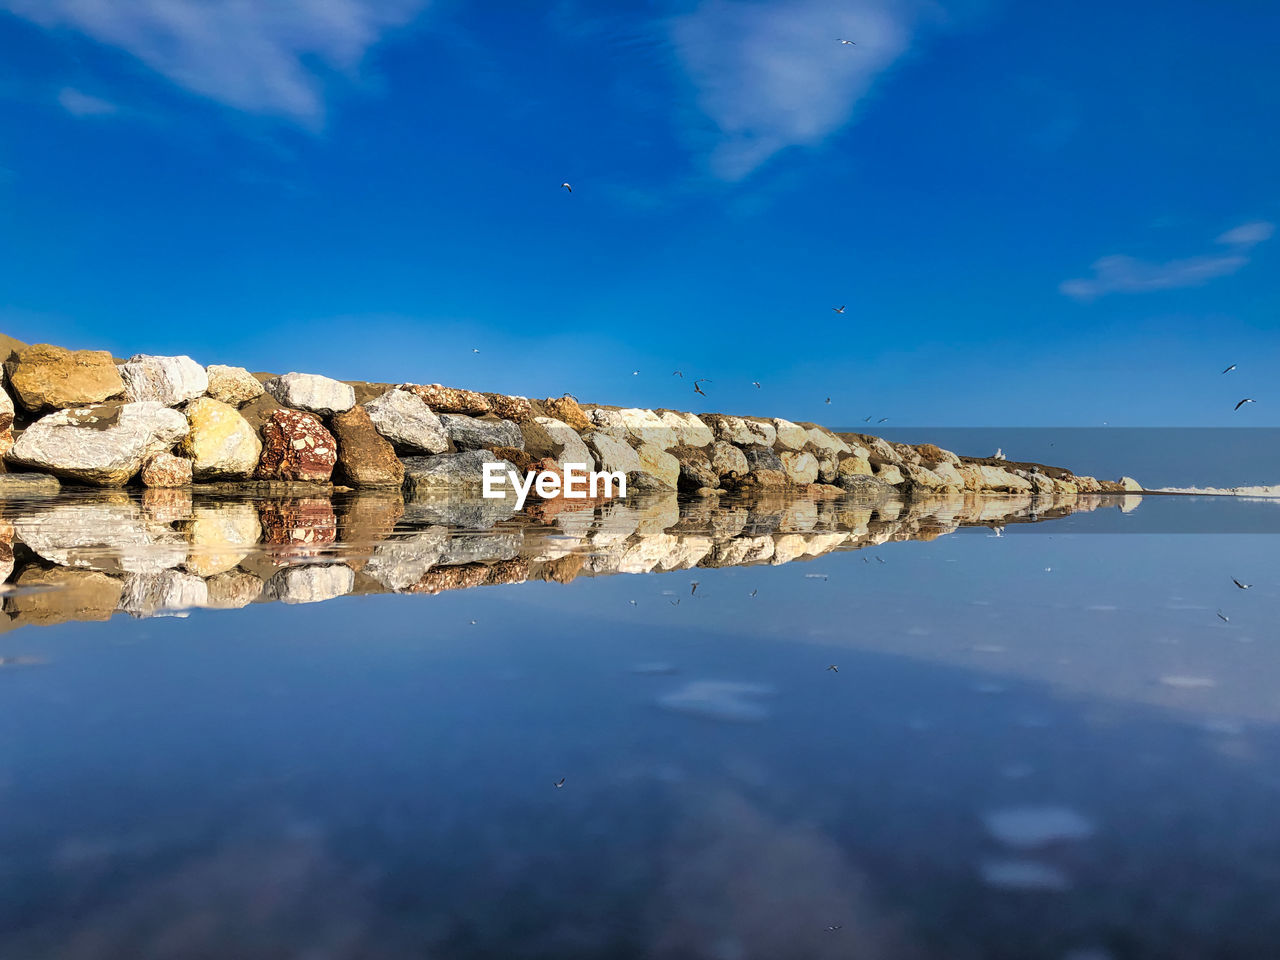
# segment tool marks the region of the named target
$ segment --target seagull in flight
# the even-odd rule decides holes
[[[869,416],[864,418],[863,422],[866,423],[870,422],[872,418],[873,417]]]
[[[753,598],[757,595],[758,591],[758,588],[754,588],[748,596]]]
[[[563,182],[560,186],[564,189],[570,193],[572,193],[572,189],[571,184],[567,182]]]
[[[694,381],[694,390],[698,395],[706,396],[705,392],[700,388],[699,384],[702,382],[714,382],[707,378],[701,378]]]
[[[838,307],[832,307],[831,309],[839,314],[844,314],[846,311],[846,305],[842,305]]]
[[[838,42],[844,45],[856,45],[855,41],[845,39],[837,38]]]
[[[1221,610],[1218,610],[1217,613],[1218,618],[1224,622],[1228,623],[1230,622],[1229,617],[1223,614]]]
[[[477,354],[480,352],[477,348],[473,348],[472,350],[473,354]]]
[[[638,376],[639,372],[638,370],[634,370],[632,375],[634,376]]]
[[[1234,584],[1239,588],[1243,590],[1251,588],[1252,584],[1247,584],[1240,582],[1237,578],[1232,578]]]
[[[1237,368],[1237,364],[1233,363],[1221,372],[1223,374],[1233,371]]]
[[[565,783],[566,778],[562,777],[558,782],[554,782],[554,786],[558,789],[563,787]]]
[[[684,376],[683,372],[678,370],[673,372],[673,376],[677,376],[683,378]]]
[[[885,418],[881,418],[876,422],[878,423],[882,423],[886,422],[889,418],[887,417],[883,417]]]
[[[1257,402],[1252,398],[1245,398],[1240,401],[1235,405],[1234,410],[1238,411],[1244,404]]]
[[[761,383],[757,381],[752,381],[753,385],[758,389],[762,388],[761,387]]]
[[[699,581],[691,581],[691,592],[690,596],[696,595],[696,590],[700,583]]]
[[[838,673],[838,665],[832,664],[826,667],[827,671]]]

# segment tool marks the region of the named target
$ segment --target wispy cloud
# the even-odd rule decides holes
[[[428,0],[0,0],[0,7],[47,28],[70,28],[105,44],[121,48],[183,88],[238,109],[288,118],[303,125],[318,126],[324,118],[323,71],[353,72],[368,49],[390,29],[407,23],[424,8]]]
[[[1249,250],[1272,237],[1274,225],[1264,220],[1239,225],[1217,237],[1214,242],[1226,248],[1222,251],[1162,262],[1146,261],[1125,255],[1112,255],[1101,258],[1092,264],[1093,273],[1091,277],[1066,280],[1058,288],[1065,295],[1084,301],[1090,301],[1111,293],[1139,293],[1201,286],[1210,280],[1236,273],[1250,262]]]
[[[96,116],[112,114],[118,111],[118,107],[114,103],[82,92],[73,88],[63,88],[58,97],[58,102],[68,112],[76,116]]]
[[[671,38],[679,62],[693,84],[699,107],[717,128],[709,146],[708,166],[714,175],[728,181],[742,180],[780,151],[792,146],[815,147],[848,122],[878,76],[907,50],[923,5],[910,0],[855,0],[837,5],[825,0],[789,0],[767,3],[744,0],[704,0],[694,11],[671,21]],[[857,45],[839,45],[837,38],[852,39]]]

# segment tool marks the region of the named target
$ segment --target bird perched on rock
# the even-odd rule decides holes
[[[572,188],[569,182],[563,182],[560,186],[570,193],[572,193]]]
[[[1235,405],[1234,410],[1238,411],[1240,407],[1246,404],[1257,402],[1252,398],[1245,398],[1240,401]]]
[[[1002,448],[998,448],[996,452],[992,455],[991,459],[1002,461],[1007,460],[1006,456],[1002,453]]]

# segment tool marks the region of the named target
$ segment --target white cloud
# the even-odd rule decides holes
[[[78,90],[68,87],[59,92],[58,101],[63,108],[75,116],[90,116],[105,115],[115,113],[118,109],[115,104],[103,99],[86,94]]]
[[[1137,293],[1193,287],[1202,285],[1210,280],[1236,273],[1251,261],[1246,251],[1272,236],[1273,225],[1263,220],[1240,225],[1220,235],[1215,242],[1236,248],[1229,252],[1202,255],[1162,262],[1150,262],[1124,255],[1113,255],[1101,258],[1092,264],[1093,276],[1064,281],[1059,287],[1061,293],[1079,300],[1089,301],[1110,293]]]
[[[105,44],[121,48],[173,82],[193,92],[246,111],[286,117],[306,125],[317,126],[325,115],[322,82],[315,68],[352,72],[368,49],[390,28],[407,23],[425,6],[427,0],[0,0],[0,7],[48,28],[70,28]]]
[[[1255,221],[1243,224],[1225,232],[1215,239],[1219,243],[1240,246],[1247,249],[1265,241],[1273,235],[1275,227],[1273,223],[1265,221]]]
[[[742,180],[777,153],[791,146],[815,147],[846,124],[878,76],[907,50],[922,6],[911,0],[855,0],[837,5],[827,0],[790,0],[768,3],[745,0],[704,0],[694,12],[671,20],[671,38],[678,60],[694,86],[699,107],[718,129],[707,160],[713,174],[727,181]],[[841,45],[836,38],[854,39],[856,45]]]

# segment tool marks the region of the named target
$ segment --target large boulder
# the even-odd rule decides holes
[[[776,445],[785,450],[801,450],[809,440],[808,435],[804,428],[788,420],[775,418],[771,420],[776,430]]]
[[[434,412],[481,416],[492,412],[492,404],[486,396],[475,391],[458,388],[445,387],[439,384],[420,385],[414,384],[406,384],[402,387],[417,396],[426,403]]]
[[[751,437],[753,442],[772,447],[777,441],[777,429],[774,423],[768,420],[743,418],[743,423],[746,430]]]
[[[204,395],[208,389],[209,381],[205,369],[188,356],[160,356],[137,354],[118,367],[125,389],[126,398],[132,402],[153,400],[168,406],[176,406]]]
[[[191,429],[180,445],[180,452],[191,460],[193,477],[197,480],[240,480],[250,478],[257,468],[262,450],[262,444],[256,431],[234,406],[208,397],[200,397],[188,404],[184,412]]]
[[[162,451],[151,456],[144,464],[141,471],[141,481],[147,488],[175,488],[189,486],[193,480],[192,461],[168,452]]]
[[[694,414],[674,411],[663,411],[659,416],[660,421],[670,434],[676,444],[694,447],[702,447],[711,444],[715,438],[710,427]]]
[[[710,465],[718,477],[724,477],[732,474],[737,475],[744,475],[750,468],[745,454],[735,445],[727,441],[719,440],[712,444],[709,456]]]
[[[541,405],[548,415],[566,423],[577,432],[581,433],[591,430],[592,424],[576,400],[567,394],[559,398],[548,398],[541,401]]]
[[[1129,492],[1142,492],[1144,488],[1142,487],[1141,483],[1132,477],[1124,476],[1119,481],[1123,487],[1124,491]]]
[[[17,399],[27,410],[35,412],[50,409],[63,409],[97,403],[124,394],[125,385],[111,355],[105,351],[70,351],[64,348],[45,344],[35,344],[19,350],[9,362],[7,370],[11,386]]]
[[[753,432],[748,427],[744,418],[721,414],[703,414],[702,419],[713,432],[713,439],[719,440],[737,445],[746,445],[759,442]]]
[[[640,470],[656,477],[673,488],[677,488],[681,472],[680,464],[676,457],[668,453],[658,442],[642,442],[635,449],[640,462]]]
[[[609,471],[619,471],[625,474],[642,471],[639,457],[634,449],[623,440],[601,431],[592,431],[583,436],[583,440],[596,457],[599,469]]]
[[[483,488],[485,463],[498,463],[501,467],[497,474],[505,479],[498,488],[509,494],[510,490],[505,471],[516,469],[514,465],[499,459],[487,451],[473,450],[460,453],[423,457],[411,457],[404,460],[405,479],[404,484],[406,494],[411,498],[458,490],[474,491]]]
[[[214,364],[206,368],[208,383],[207,395],[217,400],[237,407],[249,402],[262,395],[264,391],[261,382],[243,367]]]
[[[779,454],[771,448],[760,445],[749,445],[743,449],[750,471],[766,470],[780,472],[784,472],[785,468]]]
[[[123,485],[133,477],[152,454],[168,449],[188,434],[188,423],[183,414],[154,401],[136,403],[105,404],[60,411],[47,415],[34,423],[19,437],[8,457],[11,463],[96,485]]]
[[[493,414],[505,420],[510,420],[519,424],[524,422],[532,416],[532,405],[528,398],[516,395],[509,395],[487,392],[482,395],[489,404]]]
[[[813,454],[807,452],[789,451],[784,451],[780,456],[784,472],[790,481],[797,484],[809,484],[817,481],[819,473],[819,463]]]
[[[282,410],[274,413],[262,429],[262,453],[255,474],[257,480],[274,480],[329,481],[337,459],[336,441],[316,416],[302,411]]]
[[[697,448],[679,447],[673,453],[679,464],[679,474],[678,489],[695,490],[708,487],[714,489],[719,487],[719,475],[713,467],[706,453]]]
[[[350,410],[332,417],[330,423],[338,444],[337,477],[341,482],[354,486],[400,486],[403,482],[403,465],[396,455],[393,445],[378,432],[364,406],[358,405]]]
[[[836,481],[838,485],[840,477],[857,475],[866,476],[872,476],[872,469],[868,459],[857,456],[850,456],[841,460],[837,469],[837,477]]]
[[[671,430],[654,411],[641,408],[626,408],[614,410],[603,408],[594,408],[590,414],[591,418],[603,432],[615,437],[627,439],[635,444],[650,442],[664,449],[675,444],[675,437]]]
[[[292,372],[265,382],[263,386],[278,402],[287,407],[325,415],[348,411],[355,403],[354,389],[349,385],[325,376]]]
[[[519,426],[511,420],[481,420],[467,415],[449,414],[442,414],[439,419],[442,426],[457,450],[462,451],[469,450],[490,449],[497,446],[523,448],[524,440]]]
[[[837,485],[850,494],[860,497],[881,499],[887,496],[893,488],[876,477],[860,474],[842,474],[837,479]]]
[[[884,483],[892,486],[896,486],[905,483],[905,478],[899,465],[886,463],[879,463],[874,465],[874,476]]]
[[[402,452],[437,454],[445,452],[449,445],[448,436],[439,418],[422,398],[408,388],[396,387],[367,402],[364,407],[379,433]]]
[[[850,453],[851,449],[848,444],[826,428],[812,427],[806,431],[809,442],[816,450],[837,455]]]
[[[576,431],[567,423],[551,417],[536,417],[533,422],[544,430],[551,441],[561,446],[561,451],[556,458],[558,465],[562,468],[565,463],[584,463],[589,471],[595,468],[595,459],[585,443]]]

